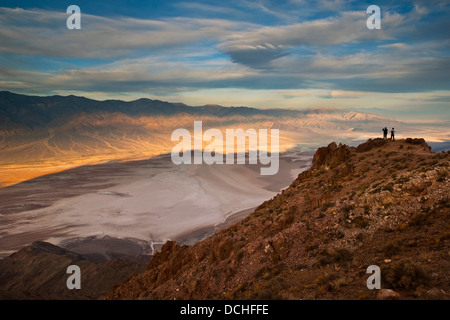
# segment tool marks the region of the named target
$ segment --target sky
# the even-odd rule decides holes
[[[407,121],[433,121],[437,123],[450,121],[450,1],[442,0],[393,1],[295,0],[257,0],[107,1],[57,0],[17,1],[1,0],[0,5],[0,90],[33,95],[78,95],[101,100],[111,99],[134,100],[142,97],[192,105],[218,104],[225,106],[246,106],[260,108],[304,108],[331,107],[371,112]],[[69,30],[66,25],[68,6],[74,4],[81,8],[81,29]],[[381,8],[381,29],[368,29],[365,22],[372,14],[365,11],[370,4]]]

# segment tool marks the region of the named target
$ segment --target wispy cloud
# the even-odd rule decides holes
[[[67,14],[53,11],[0,8],[0,36],[2,40],[0,44],[0,52],[9,53],[55,57],[78,58],[116,58],[135,54],[144,50],[162,50],[194,43],[210,38],[215,38],[227,32],[236,28],[235,23],[223,20],[177,18],[165,20],[148,20],[125,17],[119,18],[109,18],[83,14],[82,19],[82,29],[78,32],[69,31],[66,27]]]
[[[376,106],[376,102],[369,99],[375,97],[384,104],[388,101],[400,107],[392,97],[397,94],[411,95],[419,94],[417,99],[410,103],[417,105],[431,103],[439,110],[448,102],[446,93],[428,99],[422,93],[446,92],[450,91],[449,22],[450,3],[443,1],[416,1],[407,5],[381,1],[382,13],[382,30],[368,30],[366,24],[367,14],[363,3],[335,0],[323,0],[312,3],[304,0],[276,1],[198,1],[192,2],[184,1],[167,3],[163,14],[146,19],[142,14],[134,16],[102,15],[83,12],[81,30],[74,32],[66,28],[67,14],[63,11],[38,9],[0,8],[0,88],[25,93],[40,93],[69,92],[90,95],[156,96],[193,101],[204,101],[206,97],[219,100],[208,103],[230,102],[238,104],[237,98],[253,106],[272,106],[305,107],[308,102],[312,106],[334,106],[357,103]]]

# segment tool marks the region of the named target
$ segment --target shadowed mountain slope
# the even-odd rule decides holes
[[[145,267],[144,257],[129,257],[125,256],[105,261],[94,255],[88,256],[78,254],[53,245],[49,243],[37,241],[0,261],[0,299],[96,299],[111,290],[113,286],[121,283],[131,276],[144,271]],[[68,290],[66,282],[70,275],[66,272],[68,265],[78,265],[81,270],[81,290]]]

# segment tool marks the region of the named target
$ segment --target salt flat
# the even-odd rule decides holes
[[[105,237],[124,239],[134,239],[137,244],[142,244],[143,253],[152,253],[154,246],[170,239],[192,244],[233,220],[235,214],[241,217],[266,200],[272,197],[283,188],[288,186],[299,173],[310,165],[313,149],[304,148],[291,151],[280,156],[280,171],[274,176],[260,176],[259,165],[174,165],[168,154],[146,160],[127,162],[114,162],[92,166],[85,166],[42,177],[0,190],[0,256],[5,256],[36,240],[47,241],[57,245],[68,246],[75,251],[93,252],[93,248],[87,248],[85,239],[101,239]]]

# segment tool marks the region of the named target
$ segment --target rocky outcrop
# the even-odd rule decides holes
[[[400,294],[390,289],[381,289],[378,293],[377,295],[377,299],[382,300],[396,300],[400,299]]]
[[[314,168],[318,168],[322,166],[335,167],[347,161],[350,157],[352,148],[345,145],[340,144],[337,146],[335,142],[331,142],[327,147],[322,147],[317,150],[313,158],[312,164]]]
[[[373,149],[374,148],[382,147],[383,146],[390,141],[388,140],[383,139],[379,138],[375,138],[377,139],[370,139],[366,142],[361,144],[356,148],[356,152],[360,153],[365,152],[367,152]]]

